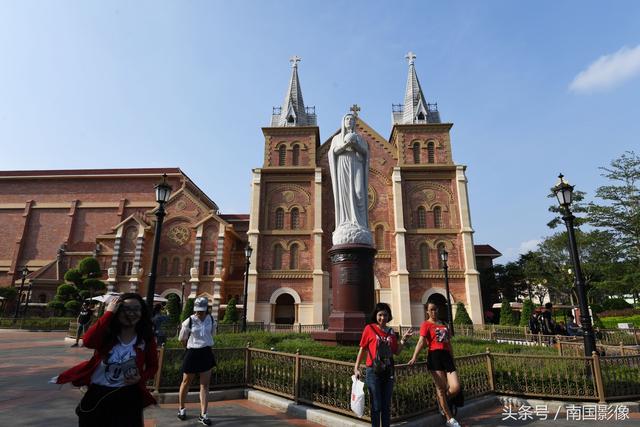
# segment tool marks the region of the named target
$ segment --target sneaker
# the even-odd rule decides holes
[[[199,422],[204,425],[210,426],[212,423],[210,419],[208,419],[207,414],[203,414],[205,415],[200,415],[198,418],[198,422]]]
[[[78,347],[79,346],[78,343],[74,343],[74,344],[70,346],[72,347]]]
[[[180,408],[177,416],[178,418],[179,419],[183,421],[187,419],[186,410],[186,408],[181,408],[181,410]]]
[[[446,426],[449,427],[461,427],[461,425],[453,418],[452,418],[446,422]]]

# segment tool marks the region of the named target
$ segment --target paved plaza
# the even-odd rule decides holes
[[[83,348],[69,348],[69,342],[65,342],[63,332],[31,332],[11,330],[0,330],[0,422],[0,426],[58,426],[62,427],[78,425],[74,409],[81,397],[80,390],[66,384],[62,387],[48,383],[49,379],[68,367],[89,358],[91,351]],[[216,426],[318,426],[313,423],[290,416],[248,400],[228,400],[211,403],[209,412]],[[629,421],[567,421],[563,413],[554,421],[551,413],[548,420],[514,420],[502,421],[504,414],[502,408],[497,406],[478,411],[465,408],[460,419],[462,426],[553,426],[557,427],[591,425],[640,426],[640,414],[631,412]],[[195,426],[198,404],[187,404],[191,418],[183,423],[175,417],[177,404],[163,404],[145,410],[146,426]]]

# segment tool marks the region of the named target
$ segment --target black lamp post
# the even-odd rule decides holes
[[[445,249],[441,251],[440,256],[442,263],[442,267],[444,271],[445,281],[445,288],[447,300],[447,320],[451,336],[455,335],[453,322],[452,319],[452,311],[450,295],[449,287],[448,266],[448,253]]]
[[[26,317],[28,310],[29,302],[31,297],[32,289],[32,285],[33,284],[29,283],[28,288],[27,295],[23,312],[23,317]]]
[[[567,229],[569,240],[569,250],[574,269],[574,281],[578,296],[578,300],[580,311],[580,319],[584,337],[584,349],[586,357],[591,357],[596,348],[595,337],[592,325],[592,322],[586,298],[585,285],[580,263],[574,228],[574,221],[575,217],[570,210],[574,186],[569,185],[562,174],[560,174],[558,183],[552,189],[556,196],[560,205],[563,210],[563,219]]]
[[[24,285],[26,278],[29,273],[30,272],[26,266],[21,270],[21,284],[19,288],[18,294],[16,296],[16,307],[15,309],[13,322],[14,324],[16,323],[20,308],[21,302],[21,297]]]
[[[244,288],[243,307],[242,330],[244,332],[246,332],[247,322],[247,310],[248,288],[248,278],[250,263],[250,259],[253,249],[247,242],[247,246],[245,248],[245,267]]]
[[[162,223],[166,213],[164,209],[164,205],[169,199],[171,194],[172,188],[166,181],[167,175],[163,173],[162,182],[155,186],[156,200],[159,206],[155,213],[156,219],[154,241],[151,264],[148,278],[147,297],[146,301],[149,309],[153,309],[155,289],[156,279],[156,272],[158,255],[161,237]]]

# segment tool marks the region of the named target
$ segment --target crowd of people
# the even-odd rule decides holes
[[[529,319],[528,326],[530,333],[534,334],[551,335],[578,336],[582,336],[582,330],[579,325],[575,322],[575,317],[571,314],[566,314],[566,322],[562,321],[556,322],[553,317],[553,306],[550,302],[545,304],[541,310],[533,312]]]

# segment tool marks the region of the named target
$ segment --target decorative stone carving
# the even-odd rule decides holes
[[[167,235],[169,239],[179,246],[182,246],[188,242],[191,234],[188,228],[182,225],[176,225],[170,229]]]
[[[369,153],[367,144],[364,140],[356,131],[356,115],[349,113],[343,117],[340,134],[333,137],[328,155],[334,200],[336,229],[333,233],[333,245],[355,243],[373,246],[373,239],[368,227],[368,185]]]
[[[294,200],[295,196],[295,193],[294,195],[293,191],[285,191],[283,192],[283,196],[284,200],[288,203],[290,203]]]

